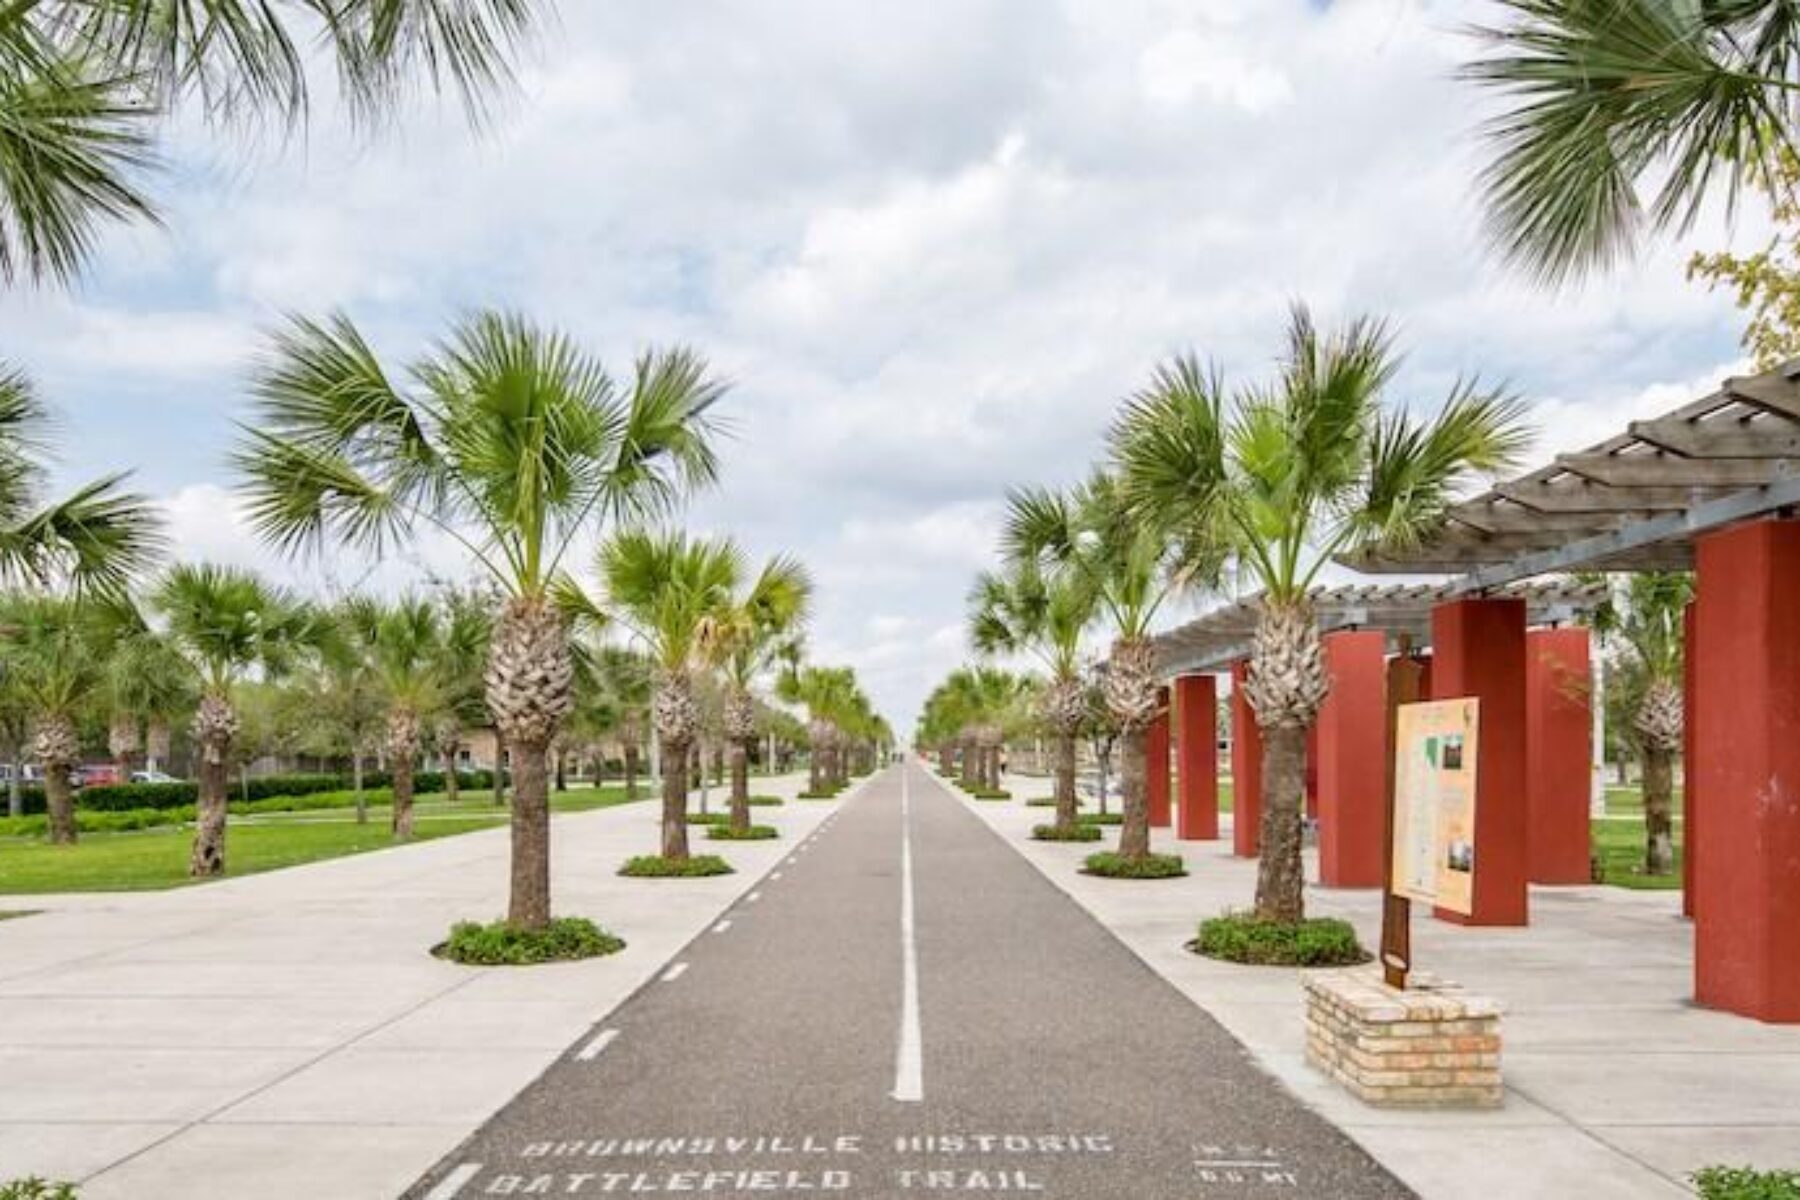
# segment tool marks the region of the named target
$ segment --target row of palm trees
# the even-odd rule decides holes
[[[156,646],[188,672],[200,787],[193,873],[223,870],[227,778],[241,718],[235,699],[247,683],[294,675],[303,657],[325,710],[356,709],[359,695],[377,695],[395,782],[395,823],[410,829],[411,770],[427,734],[453,756],[461,721],[480,711],[494,724],[514,763],[511,921],[532,929],[549,921],[549,762],[577,713],[584,673],[620,682],[634,661],[647,667],[650,718],[663,750],[663,855],[686,857],[687,764],[699,725],[696,686],[718,686],[732,761],[732,821],[748,826],[747,764],[756,732],[756,681],[779,675],[781,694],[809,709],[817,786],[842,779],[851,748],[878,744],[886,732],[851,672],[803,664],[799,647],[814,588],[800,563],[778,556],[754,571],[730,539],[693,537],[668,524],[684,498],[717,477],[715,408],[726,390],[697,353],[684,347],[642,353],[622,382],[565,337],[508,314],[480,313],[465,319],[436,350],[400,367],[383,363],[348,318],[296,319],[271,339],[253,377],[254,407],[231,458],[252,525],[276,548],[302,558],[352,548],[383,554],[433,529],[463,546],[483,583],[443,599],[406,598],[388,606],[357,598],[323,610],[236,568],[180,564],[136,594],[165,547],[155,509],[107,479],[54,506],[32,503],[35,395],[20,376],[11,377],[12,437],[0,426],[0,450],[31,470],[9,473],[0,559],[27,586],[3,640],[10,674],[28,685],[38,757],[48,765],[58,835],[74,835],[66,784],[76,713],[101,693],[106,662]],[[590,544],[591,588],[578,579],[581,543]],[[632,658],[605,639],[629,640]],[[622,686],[605,698],[624,709]]]
[[[1308,599],[1314,581],[1332,557],[1370,547],[1406,545],[1428,532],[1471,479],[1510,467],[1529,441],[1518,399],[1470,380],[1458,383],[1429,420],[1389,399],[1398,356],[1386,325],[1364,317],[1321,331],[1303,306],[1294,308],[1275,377],[1230,389],[1220,371],[1189,354],[1156,366],[1144,386],[1124,400],[1108,434],[1106,456],[1087,478],[1067,489],[1019,488],[1009,494],[999,568],[981,575],[972,591],[969,625],[973,645],[982,655],[1032,656],[1047,674],[1037,693],[1043,727],[1057,740],[1057,825],[1065,831],[1075,821],[1075,747],[1084,720],[1082,652],[1090,636],[1111,640],[1099,679],[1106,709],[1122,748],[1122,820],[1117,854],[1134,861],[1151,855],[1145,782],[1145,733],[1163,704],[1151,629],[1158,615],[1177,596],[1254,589],[1260,603],[1245,688],[1263,740],[1262,849],[1256,900],[1258,917],[1286,923],[1304,919],[1301,855],[1305,741],[1328,689],[1318,623]]]

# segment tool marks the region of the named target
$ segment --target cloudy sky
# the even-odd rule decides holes
[[[1684,281],[1686,253],[1762,236],[1754,213],[1729,234],[1717,221],[1580,292],[1548,295],[1512,278],[1484,253],[1474,196],[1476,98],[1451,79],[1480,6],[1410,0],[564,0],[557,30],[533,51],[521,94],[484,134],[425,106],[389,135],[358,141],[325,112],[302,141],[244,143],[185,128],[171,136],[166,230],[119,233],[77,290],[0,294],[0,357],[27,365],[65,416],[64,479],[135,466],[141,486],[165,500],[183,555],[251,563],[310,588],[361,581],[363,563],[285,564],[258,547],[235,512],[222,459],[243,406],[245,363],[280,313],[345,308],[397,359],[417,352],[462,311],[503,305],[567,329],[620,368],[645,343],[694,342],[735,382],[723,485],[691,507],[694,527],[736,535],[753,553],[798,552],[821,583],[814,655],[854,664],[890,719],[908,729],[923,693],[964,655],[963,597],[972,573],[990,560],[1004,487],[1080,476],[1114,407],[1160,357],[1192,346],[1243,378],[1266,370],[1293,298],[1332,318],[1367,310],[1393,318],[1411,355],[1396,400],[1431,406],[1460,372],[1509,381],[1536,404],[1546,451],[1597,441],[1629,415],[1673,405],[1734,367],[1738,323],[1728,301]],[[380,585],[464,569],[446,547],[430,546],[373,572]]]

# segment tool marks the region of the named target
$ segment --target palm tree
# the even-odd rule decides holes
[[[391,831],[398,840],[409,840],[413,833],[414,775],[425,723],[440,707],[447,690],[441,672],[445,664],[445,634],[437,608],[429,599],[407,595],[391,605],[365,599],[353,602],[349,611],[360,641],[368,648],[371,673],[385,707],[385,742],[392,782]]]
[[[662,757],[662,856],[672,861],[688,858],[686,819],[690,756],[698,728],[695,676],[712,662],[744,571],[741,553],[732,541],[690,538],[682,532],[631,529],[616,534],[599,549],[598,570],[604,591],[604,609],[570,591],[572,609],[606,613],[632,632],[649,656],[655,671],[653,711]]]
[[[745,834],[751,826],[747,769],[758,729],[756,700],[751,689],[757,679],[787,657],[786,652],[807,620],[812,592],[812,581],[802,564],[792,558],[771,558],[747,590],[733,597],[720,624],[718,647],[726,685],[722,718],[730,755],[730,823],[733,830]]]
[[[459,95],[472,117],[479,118],[494,95],[508,90],[515,47],[532,31],[545,5],[519,0],[347,0],[212,0],[172,7],[163,0],[30,0],[0,7],[0,284],[24,277],[66,280],[78,272],[107,223],[158,218],[141,178],[154,166],[152,140],[156,123],[190,100],[220,125],[267,117],[291,128],[303,123],[309,107],[312,49],[322,45],[332,61],[345,105],[361,125],[373,125],[397,110],[418,82]]]
[[[1111,625],[1114,639],[1103,680],[1104,694],[1124,749],[1121,773],[1122,815],[1118,855],[1139,862],[1151,854],[1146,789],[1146,733],[1163,708],[1150,630],[1159,611],[1182,581],[1173,568],[1180,543],[1129,513],[1118,480],[1100,471],[1064,495],[1044,489],[1018,489],[1011,493],[1004,539],[1005,556],[1014,564],[1030,564],[1057,577],[1067,576],[1094,596],[1097,607]],[[1210,578],[1213,564],[1196,552],[1186,568],[1191,576]]]
[[[42,775],[51,844],[72,845],[77,839],[70,769],[79,759],[78,724],[103,690],[107,649],[101,643],[99,623],[93,620],[90,608],[70,599],[34,594],[9,596],[0,608],[0,652],[4,652],[5,670],[24,701],[32,732],[31,753]]]
[[[228,775],[240,720],[233,693],[251,669],[259,669],[266,678],[283,674],[318,641],[322,623],[307,605],[242,569],[205,563],[173,567],[150,595],[150,606],[162,617],[171,643],[187,662],[198,683],[200,697],[193,721],[193,737],[200,750],[198,799],[195,836],[189,867],[190,877],[210,877],[225,873]]]
[[[793,654],[783,654],[785,667],[778,681],[777,694],[782,700],[803,705],[808,712],[809,774],[809,793],[818,794],[832,789],[842,783],[841,740],[841,720],[852,711],[857,693],[854,671],[849,668],[802,666]]]
[[[1485,56],[1464,68],[1463,76],[1499,96],[1507,108],[1486,127],[1490,160],[1480,179],[1495,240],[1504,254],[1541,279],[1557,283],[1611,265],[1635,247],[1644,231],[1686,230],[1716,188],[1733,204],[1745,184],[1768,188],[1780,150],[1793,148],[1793,96],[1800,59],[1800,23],[1783,0],[1695,3],[1684,0],[1498,0],[1501,19],[1476,31],[1489,47]],[[1648,182],[1655,195],[1639,194]]]
[[[440,689],[435,719],[429,732],[430,742],[442,762],[446,800],[453,805],[458,802],[460,785],[459,763],[466,729],[486,722],[482,677],[491,639],[495,598],[482,588],[439,587],[438,598],[443,633],[434,666]]]
[[[365,787],[365,760],[376,748],[385,713],[376,675],[367,614],[368,601],[347,595],[321,614],[317,651],[291,685],[298,701],[309,713],[309,739],[315,752],[334,757],[348,749],[357,824],[367,823],[368,809]]]
[[[1054,790],[1056,830],[1066,833],[1074,828],[1077,810],[1076,781],[1078,738],[1087,715],[1080,655],[1081,640],[1095,616],[1096,596],[1086,580],[1072,572],[1049,578],[1034,561],[1013,563],[1003,573],[985,572],[979,576],[970,597],[970,636],[978,652],[985,654],[1031,654],[1049,671],[1049,682],[1040,695],[1040,714],[1058,743]]]
[[[1594,613],[1595,630],[1606,640],[1619,639],[1628,650],[1613,677],[1624,692],[1631,715],[1630,738],[1641,755],[1646,838],[1645,873],[1660,876],[1673,870],[1673,761],[1682,749],[1684,726],[1683,676],[1685,610],[1695,591],[1691,574],[1671,572],[1649,572],[1630,575]]]
[[[121,780],[129,780],[137,754],[147,748],[147,726],[192,708],[192,678],[178,652],[161,632],[151,628],[136,605],[117,599],[104,607],[111,630],[110,650],[106,662],[109,717],[108,747],[118,764]]]
[[[253,521],[263,536],[287,551],[319,550],[329,541],[379,550],[430,525],[461,544],[507,598],[493,625],[486,676],[486,705],[515,763],[510,922],[535,931],[550,922],[547,755],[573,700],[568,621],[551,596],[574,540],[609,521],[661,513],[716,476],[710,410],[725,392],[697,353],[681,348],[641,354],[623,392],[599,363],[562,335],[541,331],[518,317],[485,312],[462,321],[437,351],[409,367],[415,388],[400,388],[347,317],[296,321],[276,339],[256,381],[257,411],[236,454]]]
[[[1382,323],[1358,318],[1335,334],[1321,335],[1303,306],[1293,311],[1278,380],[1272,388],[1246,388],[1228,413],[1222,378],[1188,355],[1156,369],[1148,386],[1129,400],[1111,433],[1112,452],[1129,507],[1141,522],[1183,547],[1183,563],[1225,561],[1263,588],[1246,689],[1263,737],[1261,854],[1256,909],[1264,919],[1293,923],[1304,918],[1301,844],[1306,738],[1328,689],[1317,620],[1308,599],[1313,580],[1331,557],[1374,544],[1405,545],[1437,525],[1460,487],[1477,473],[1499,471],[1512,463],[1528,442],[1517,399],[1458,383],[1434,421],[1420,424],[1403,409],[1384,407],[1383,397],[1399,363]]]

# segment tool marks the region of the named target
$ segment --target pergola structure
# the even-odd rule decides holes
[[[1369,887],[1382,885],[1388,677],[1392,657],[1418,654],[1432,645],[1434,613],[1458,597],[1453,585],[1434,583],[1317,588],[1308,597],[1324,634],[1323,645],[1332,687],[1308,748],[1308,811],[1319,819],[1320,881],[1328,886]],[[1588,819],[1592,752],[1588,630],[1570,625],[1605,599],[1605,586],[1566,580],[1515,584],[1501,591],[1531,626],[1531,669],[1524,696],[1529,721],[1543,731],[1526,766],[1532,821],[1520,825],[1513,900],[1505,908],[1522,920],[1526,882],[1581,883],[1591,879]],[[1175,824],[1179,838],[1217,838],[1217,673],[1229,672],[1241,684],[1260,610],[1259,598],[1251,597],[1207,613],[1154,639],[1160,674],[1172,681],[1173,705],[1149,732],[1148,800],[1153,824]],[[1232,690],[1233,852],[1248,858],[1259,853],[1261,738],[1241,686]],[[1173,723],[1179,797],[1171,815],[1168,751]],[[1414,658],[1429,681],[1432,659]]]
[[[1474,924],[1526,924],[1529,882],[1574,882],[1587,857],[1586,813],[1562,796],[1576,776],[1585,796],[1589,701],[1587,631],[1577,628],[1528,629],[1591,603],[1574,584],[1523,582],[1573,571],[1693,570],[1697,594],[1686,615],[1685,902],[1695,921],[1695,995],[1703,1005],[1771,1021],[1800,1022],[1800,721],[1800,360],[1756,376],[1728,379],[1710,394],[1453,506],[1440,530],[1414,545],[1348,555],[1339,562],[1363,573],[1456,576],[1431,588],[1340,588],[1318,594],[1332,692],[1319,718],[1317,762],[1322,882],[1378,886],[1380,810],[1364,798],[1385,791],[1385,751],[1345,753],[1343,747],[1372,745],[1372,721],[1385,720],[1391,632],[1431,645],[1425,696],[1481,700]],[[1255,609],[1242,603],[1202,618],[1160,639],[1161,662],[1174,683],[1183,779],[1213,777],[1215,686],[1211,673],[1229,666],[1240,680]],[[1235,836],[1238,853],[1255,853],[1258,741],[1249,706],[1234,698]],[[1203,811],[1189,818],[1184,786],[1182,836],[1210,836]]]

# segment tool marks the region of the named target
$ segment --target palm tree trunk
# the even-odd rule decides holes
[[[460,786],[456,748],[452,747],[446,754],[443,766],[444,787],[447,803],[453,807],[459,802]]]
[[[1134,727],[1120,734],[1123,751],[1121,766],[1122,816],[1118,854],[1126,859],[1141,860],[1150,855],[1150,838],[1146,797],[1146,755],[1147,729]]]
[[[1647,743],[1643,750],[1643,794],[1646,829],[1646,847],[1645,870],[1648,875],[1667,875],[1673,870],[1673,756],[1668,750]]]
[[[1077,822],[1076,772],[1077,768],[1077,744],[1075,731],[1066,729],[1058,732],[1056,739],[1056,757],[1054,795],[1056,816],[1055,826],[1059,833],[1069,833]]]
[[[494,802],[496,806],[504,806],[507,802],[507,782],[509,749],[505,738],[496,731],[496,752],[494,770]]]
[[[809,775],[808,792],[815,795],[823,791],[821,749],[815,744],[809,748],[808,763],[808,771]]]
[[[11,773],[7,784],[8,806],[9,817],[18,817],[23,815],[22,783],[21,778],[23,765],[15,752],[11,759]]]
[[[366,824],[368,820],[368,807],[365,793],[364,770],[364,760],[360,750],[354,750],[352,756],[352,768],[356,818],[357,824]]]
[[[521,741],[512,746],[515,771],[511,826],[511,876],[509,922],[521,928],[535,930],[547,927],[550,920],[550,842],[548,756],[548,741],[534,743]]]
[[[396,755],[394,763],[392,786],[393,798],[392,821],[392,833],[395,838],[408,841],[414,834],[414,763],[410,757]]]
[[[203,747],[198,768],[198,793],[195,835],[190,858],[189,875],[195,878],[217,877],[225,872],[225,844],[227,817],[227,793],[229,773],[229,744],[217,744]]]
[[[1261,919],[1286,923],[1300,922],[1304,917],[1304,884],[1301,846],[1303,802],[1305,790],[1306,729],[1298,726],[1284,725],[1263,729],[1261,842],[1255,914]]]
[[[554,773],[554,786],[557,793],[564,793],[568,790],[566,766],[566,754],[561,748],[553,750],[555,768]]]
[[[665,859],[686,860],[689,856],[686,820],[690,777],[689,768],[690,751],[686,742],[674,742],[665,735],[662,741],[663,787],[662,806],[662,854]]]
[[[737,833],[747,833],[751,823],[748,784],[749,744],[744,741],[733,741],[730,750],[730,773],[731,781],[730,804],[730,828]]]
[[[50,843],[54,845],[73,845],[78,841],[72,791],[67,763],[45,763],[41,767],[48,819]]]
[[[634,801],[639,798],[638,779],[640,768],[638,747],[635,741],[627,741],[623,749],[623,761],[626,795],[627,800]]]

